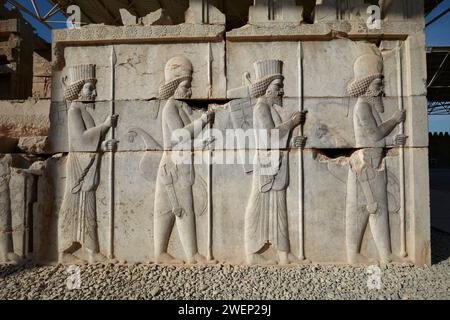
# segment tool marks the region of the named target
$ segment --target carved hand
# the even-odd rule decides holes
[[[106,119],[105,124],[104,122],[105,127],[109,128],[113,128],[117,127],[117,126],[119,115],[115,115],[117,114],[110,116]]]
[[[394,140],[394,144],[397,146],[402,146],[406,145],[406,143],[408,136],[401,134],[402,135],[397,135]]]
[[[174,215],[177,217],[181,218],[184,214],[184,210],[181,208],[174,208],[173,211]]]
[[[367,208],[367,211],[371,214],[376,214],[378,211],[378,207],[379,209],[378,203],[370,203],[372,204],[368,204],[366,208]]]
[[[118,141],[116,140],[108,140],[103,142],[102,141],[101,148],[103,152],[112,152],[117,150]]]
[[[306,121],[306,117],[308,112],[307,110],[303,110],[305,111],[301,111],[301,116],[302,116],[301,120],[300,125],[304,125]]]
[[[208,150],[206,149],[212,148],[212,145],[215,141],[216,140],[215,137],[211,136],[206,138],[202,141],[202,146],[203,150]]]
[[[399,110],[394,114],[393,118],[396,120],[397,124],[403,123],[406,119],[406,111],[404,110]]]
[[[293,145],[295,148],[299,148],[304,149],[306,145],[307,139],[307,137],[303,136],[297,136],[293,138]]]
[[[295,127],[299,125],[303,125],[305,123],[306,119],[306,115],[307,111],[303,111],[301,112],[297,112],[293,114],[292,119],[293,126]]]
[[[205,113],[204,113],[201,118],[202,122],[206,124],[211,123],[213,123],[215,118],[215,113],[213,111],[209,111]]]

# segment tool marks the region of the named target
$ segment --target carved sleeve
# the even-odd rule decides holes
[[[384,138],[379,129],[375,119],[372,113],[370,105],[356,105],[356,115],[357,119],[360,129],[363,134],[363,136],[367,139],[378,141]]]
[[[88,152],[96,152],[99,148],[102,135],[102,126],[94,127],[88,127],[86,124],[81,111],[77,108],[70,108],[68,113],[69,127],[69,138],[71,149],[71,151]],[[94,122],[91,116],[89,115],[91,124],[95,123]]]
[[[385,122],[380,125],[377,124],[375,119],[369,106],[365,107],[357,106],[357,114],[358,120],[364,132],[367,136],[372,137],[377,141],[379,141],[385,138],[394,130],[397,125],[396,119],[391,119]]]
[[[204,126],[205,125],[201,119],[198,119],[186,125],[184,123],[180,116],[176,106],[173,101],[169,101],[164,111],[163,116],[163,121],[167,126],[169,130],[171,143],[172,148],[181,149],[188,147],[192,139],[194,139],[196,135],[200,134]],[[172,141],[172,139],[177,137],[182,139]],[[180,130],[180,132],[176,133],[176,130]]]
[[[272,130],[278,130],[279,136],[278,146],[271,146],[273,147],[284,148],[287,146],[290,133],[292,129],[292,125],[290,120],[276,126],[274,121],[272,117],[272,112],[269,105],[262,103],[255,106],[255,129],[263,129],[268,130],[267,135],[272,143]]]

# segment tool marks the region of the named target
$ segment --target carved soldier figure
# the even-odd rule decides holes
[[[354,111],[353,117],[356,146],[359,150],[352,154],[350,162],[347,186],[346,221],[346,235],[347,255],[349,263],[365,263],[369,260],[360,254],[360,249],[364,233],[369,224],[381,261],[387,263],[395,259],[391,251],[387,186],[387,179],[384,149],[386,145],[386,137],[401,123],[405,121],[406,113],[398,110],[390,120],[382,122],[380,113],[384,113],[383,97],[384,93],[383,80],[383,60],[378,54],[364,54],[356,60],[354,67],[355,78],[348,88],[350,96],[358,98]],[[407,137],[399,134],[395,139],[395,145],[404,145]]]
[[[186,258],[187,263],[207,262],[205,258],[198,253],[195,218],[192,187],[195,179],[193,160],[181,163],[173,157],[173,150],[185,150],[190,154],[193,139],[199,134],[206,125],[214,120],[214,112],[204,113],[200,119],[193,120],[193,111],[187,103],[177,100],[190,98],[192,94],[191,87],[193,68],[192,64],[186,57],[178,56],[168,60],[165,69],[165,83],[160,89],[160,99],[168,99],[162,114],[162,125],[164,145],[164,151],[158,171],[156,186],[154,217],[154,233],[155,263],[181,263],[167,252],[169,240],[175,220]],[[175,139],[180,132],[186,138],[182,141]]]
[[[11,167],[12,159],[10,155],[6,155],[0,161],[0,262],[19,263],[22,259],[18,255],[14,253],[13,245],[11,219],[12,219],[11,212],[10,185],[9,185],[11,177]]]
[[[69,152],[66,169],[66,185],[63,203],[60,212],[58,229],[59,253],[60,262],[67,263],[77,263],[84,262],[73,254],[83,247],[87,250],[89,263],[97,262],[106,260],[105,256],[100,253],[98,237],[96,205],[96,191],[99,184],[101,159],[103,151],[108,151],[114,148],[114,141],[105,141],[108,131],[117,124],[118,115],[109,116],[104,123],[97,125],[88,109],[95,108],[96,88],[95,65],[77,65],[69,69],[69,79],[70,83],[66,83],[65,98],[70,104],[68,117]]]
[[[276,262],[266,260],[261,254],[273,244],[278,251],[278,264],[288,264],[296,259],[290,253],[286,196],[286,191],[289,185],[288,152],[281,150],[286,150],[290,136],[294,128],[304,122],[306,113],[296,112],[289,121],[283,122],[275,106],[282,106],[282,100],[284,93],[284,78],[282,74],[283,61],[274,60],[266,60],[254,63],[257,79],[250,87],[251,96],[258,99],[253,112],[253,126],[257,150],[253,175],[252,190],[245,214],[245,247],[248,264],[271,264]]]

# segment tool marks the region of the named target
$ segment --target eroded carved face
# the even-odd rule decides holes
[[[383,78],[380,77],[372,81],[372,82],[369,87],[366,95],[375,97],[382,96],[384,93],[384,83]]]
[[[79,96],[79,100],[83,102],[91,102],[95,101],[96,97],[97,97],[97,93],[96,89],[95,84],[94,82],[86,82],[81,91]]]
[[[187,99],[191,98],[192,94],[191,84],[191,80],[184,80],[186,81],[181,82],[176,90],[174,94],[174,98],[177,99]]]
[[[271,83],[266,91],[266,95],[265,96],[269,103],[269,104],[282,106],[283,99],[284,93],[284,85],[283,80],[279,79],[275,80]]]
[[[366,93],[366,96],[371,104],[376,108],[378,112],[383,113],[384,113],[384,105],[383,101],[384,91],[384,82],[382,77],[381,77],[374,80],[373,81],[370,85]]]

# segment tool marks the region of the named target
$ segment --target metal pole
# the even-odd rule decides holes
[[[405,172],[404,149],[404,144],[399,149],[399,165],[400,195],[400,210],[399,214],[400,222],[400,257],[407,257],[406,246],[406,236],[405,213]],[[403,91],[403,79],[402,56],[401,43],[399,40],[396,53],[398,66],[397,69],[398,74],[397,74],[399,102],[399,108],[402,112],[404,110]],[[404,123],[399,124],[399,134],[404,136]]]

